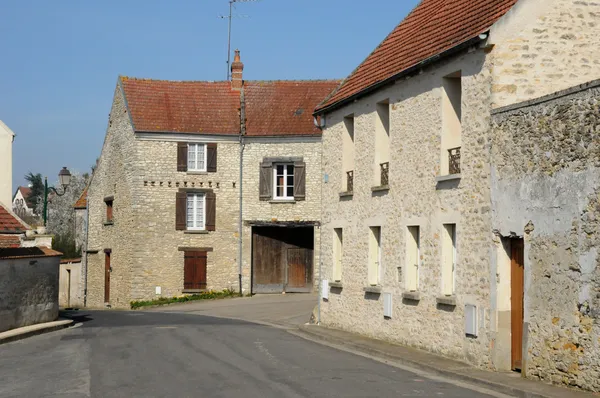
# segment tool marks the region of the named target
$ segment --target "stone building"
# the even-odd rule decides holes
[[[320,223],[320,187],[321,131],[314,123],[311,111],[340,82],[334,81],[246,81],[242,79],[243,65],[236,51],[231,81],[217,82],[196,81],[192,82],[160,81],[122,77],[118,80],[103,149],[88,189],[87,284],[87,306],[129,307],[131,301],[192,293],[210,289],[241,289],[245,292],[308,291],[313,287],[313,268],[318,259],[318,230]]]
[[[591,156],[586,160],[575,159],[565,164],[563,150],[572,157],[585,152],[585,142],[574,138],[558,118],[564,149],[549,149],[558,144],[546,130],[528,135],[529,130],[540,129],[567,109],[574,121],[577,112],[591,140],[595,117],[575,101],[565,108],[560,104],[545,113],[536,108],[528,118],[505,107],[550,94],[600,77],[600,53],[589,50],[599,44],[597,21],[600,4],[570,0],[469,0],[457,1],[423,0],[339,87],[313,113],[323,121],[323,187],[321,249],[323,265],[323,298],[319,317],[322,324],[435,352],[485,368],[522,371],[523,375],[598,390],[598,334],[590,323],[594,312],[592,275],[597,275],[595,255],[589,244],[576,241],[579,231],[565,235],[567,225],[581,228],[594,206],[593,189],[568,211],[551,210],[554,202],[577,191],[562,185],[563,195],[552,191],[549,180],[537,175],[552,175],[539,162],[593,173]],[[548,296],[576,287],[572,293],[556,296],[563,306],[549,305]],[[566,260],[581,271],[569,270]],[[538,178],[538,186],[527,184]]]

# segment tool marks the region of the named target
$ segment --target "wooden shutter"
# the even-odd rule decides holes
[[[179,142],[177,148],[177,171],[187,171],[188,149],[188,144],[183,142]]]
[[[186,216],[187,200],[187,194],[184,192],[176,192],[176,230],[186,230],[187,222]]]
[[[206,289],[207,285],[207,251],[184,251],[184,290],[195,290]]]
[[[205,224],[205,229],[208,231],[215,231],[216,227],[216,196],[214,192],[211,191],[206,193],[205,198],[206,213]]]
[[[207,145],[207,172],[216,172],[217,170],[217,144],[215,143],[210,143],[208,144]]]
[[[306,186],[305,179],[306,181],[305,174],[305,162],[294,162],[294,200],[301,201],[305,200],[305,190],[306,192],[305,184]]]
[[[266,162],[261,164],[260,168],[259,191],[259,199],[262,201],[272,200],[273,176],[273,167],[272,163]]]

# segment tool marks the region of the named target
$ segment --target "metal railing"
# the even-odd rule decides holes
[[[449,174],[460,174],[461,172],[461,147],[455,147],[457,148],[452,148],[448,150],[449,154]]]
[[[381,186],[385,186],[389,185],[389,162],[385,162],[380,164],[380,184]]]
[[[347,187],[346,191],[349,192],[353,192],[353,174],[354,174],[353,170],[346,172],[347,176]]]

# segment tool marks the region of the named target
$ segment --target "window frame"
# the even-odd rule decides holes
[[[296,167],[294,163],[288,162],[279,162],[273,164],[273,179],[272,177],[273,194],[272,196],[273,200],[279,200],[290,201],[295,200],[294,192],[295,188],[296,179]],[[283,176],[284,180],[283,188],[284,192],[284,196],[277,196],[277,179],[278,175],[277,170],[278,166],[284,166],[284,172]],[[291,186],[289,185],[287,180],[289,176],[288,171],[289,166],[293,167],[293,172],[292,177],[294,178]],[[290,196],[288,195],[288,191],[291,187],[292,191],[292,195]]]
[[[186,230],[191,231],[206,231],[206,193],[200,192],[189,192],[186,196]],[[188,205],[190,197],[194,197],[193,205],[193,209],[194,213],[192,217],[193,224],[196,224],[197,220],[197,216],[198,204],[197,206],[198,197],[202,197],[202,226],[189,226],[189,210]]]
[[[333,237],[334,241],[333,248],[333,268],[332,277],[335,282],[341,282],[343,273],[342,267],[343,265],[342,261],[343,255],[343,228],[333,228]]]
[[[208,163],[208,145],[204,143],[188,143],[187,154],[187,171],[196,172],[207,172],[208,168],[207,161]],[[204,168],[198,168],[198,149],[201,145],[204,148],[203,153],[203,158]],[[192,146],[195,147],[194,155],[195,161],[194,167],[190,167],[190,150]]]

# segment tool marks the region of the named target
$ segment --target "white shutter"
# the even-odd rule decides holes
[[[383,308],[384,306],[383,313],[385,318],[392,318],[392,314],[393,310],[392,305],[392,293],[383,293]]]
[[[468,304],[465,307],[465,334],[468,336],[477,337],[478,333],[477,322],[477,306]]]

